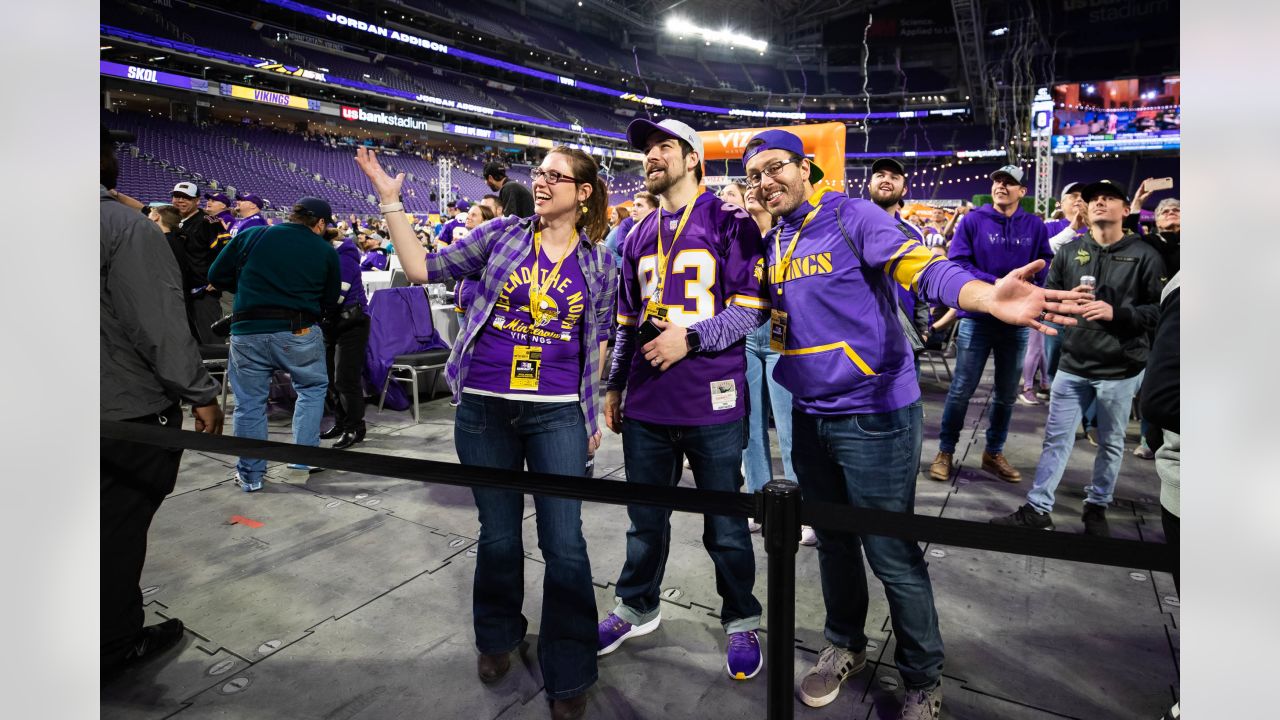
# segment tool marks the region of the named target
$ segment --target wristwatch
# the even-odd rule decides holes
[[[702,348],[700,333],[695,330],[690,329],[686,331],[686,340],[687,352],[692,353],[699,352]]]

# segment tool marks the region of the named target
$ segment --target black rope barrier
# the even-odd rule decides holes
[[[799,486],[775,479],[758,494],[640,485],[616,481],[476,467],[443,462],[232,437],[128,422],[101,420],[101,438],[299,464],[400,479],[468,487],[486,487],[618,505],[643,505],[690,513],[761,518],[768,562],[767,599],[770,616],[769,628],[767,697],[768,720],[792,720],[794,713],[793,691],[795,628],[795,561],[802,523],[822,530],[864,533],[953,546],[1110,566],[1172,572],[1178,565],[1177,548],[1162,544],[997,526],[986,523],[850,507],[846,505],[801,500]]]

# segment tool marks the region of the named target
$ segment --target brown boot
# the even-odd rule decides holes
[[[1019,482],[1022,478],[1020,471],[1010,465],[1002,453],[998,453],[992,454],[984,451],[982,458],[982,469],[991,473],[1003,480],[1010,482]]]
[[[477,664],[479,677],[483,683],[490,684],[498,681],[508,672],[511,666],[510,653],[494,654],[495,655],[483,654],[479,655]]]
[[[945,452],[938,452],[933,462],[930,467],[929,475],[932,480],[944,482],[949,481],[952,471],[952,461],[953,453]]]
[[[577,720],[583,717],[585,713],[587,702],[586,694],[582,694],[565,700],[553,700],[551,704],[551,715],[554,720]]]

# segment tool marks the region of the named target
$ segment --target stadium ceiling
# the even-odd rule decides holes
[[[698,24],[711,27],[730,25],[735,29],[773,44],[789,48],[808,35],[816,33],[825,25],[853,15],[889,5],[901,4],[901,0],[739,0],[729,3],[718,0],[584,0],[580,3],[576,0],[525,0],[529,7],[541,7],[570,18],[575,11],[585,10],[614,22],[623,22],[631,33],[658,34],[668,16],[678,15]]]

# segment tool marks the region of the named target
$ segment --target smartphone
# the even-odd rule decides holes
[[[1171,177],[1152,179],[1148,184],[1147,190],[1150,192],[1172,189],[1174,185],[1173,179]]]
[[[646,318],[644,322],[639,326],[638,331],[639,346],[642,347],[656,338],[661,334],[661,330],[653,323],[651,318]]]

